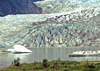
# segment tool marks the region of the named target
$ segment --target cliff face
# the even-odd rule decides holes
[[[34,4],[34,3],[29,0],[10,0],[4,1],[6,0],[0,0],[0,16],[3,16],[11,14],[37,14],[42,13],[42,9]]]

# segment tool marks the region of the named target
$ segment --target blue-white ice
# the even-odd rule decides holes
[[[32,51],[21,45],[14,45],[13,49],[9,49],[5,51],[10,51],[14,53],[27,53],[32,52]]]
[[[44,7],[49,4],[50,7],[50,4],[52,8],[50,9],[53,9],[52,13],[48,14],[42,14],[18,15],[9,15],[4,17],[0,17],[0,47],[12,47],[16,44],[20,44],[25,46],[28,47],[64,47],[81,46],[100,46],[100,29],[100,20],[99,22],[100,14],[100,4],[98,0],[93,1],[87,0],[89,1],[83,0],[85,1],[74,0],[70,0],[70,3],[67,4],[69,5],[65,4],[67,6],[62,6],[62,8],[59,6],[60,4],[63,5],[63,3],[68,3],[68,0],[62,0],[65,2],[61,2],[61,0],[56,4],[54,4],[54,2],[49,1],[51,2],[46,1],[44,6],[43,4],[43,8]],[[89,2],[93,2],[94,3],[89,3]],[[74,8],[73,8],[74,6],[76,7]],[[59,7],[59,9],[56,8]],[[76,3],[73,2],[75,1]],[[55,13],[58,12],[60,13]],[[74,5],[78,5],[76,6]]]

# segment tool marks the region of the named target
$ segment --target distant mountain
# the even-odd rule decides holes
[[[42,13],[42,9],[29,0],[5,0],[7,1],[3,0],[0,0],[0,16],[3,16],[11,14],[37,14]]]
[[[44,0],[31,0],[33,2],[42,1]]]

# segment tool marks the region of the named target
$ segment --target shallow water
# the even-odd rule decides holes
[[[30,53],[22,53],[18,54],[10,53],[0,53],[0,67],[5,67],[10,66],[13,60],[19,57],[21,59],[20,62],[23,63],[31,63],[35,61],[39,62],[43,62],[41,61],[45,58],[47,58],[49,61],[56,60],[59,58],[62,60],[78,61],[87,61],[85,60],[92,61],[100,61],[100,57],[96,56],[88,57],[68,57],[68,55],[75,51],[77,51],[82,50],[80,51],[91,50],[91,51],[94,50],[92,51],[96,50],[100,50],[100,47],[77,47],[63,48],[59,48],[55,47],[57,48],[28,48],[34,52]]]

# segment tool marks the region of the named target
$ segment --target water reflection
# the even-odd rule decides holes
[[[100,59],[100,57],[96,56],[90,56],[92,57],[88,56],[86,57],[70,57],[70,60],[75,61],[99,61]]]
[[[83,48],[85,47],[76,48],[74,47],[72,48],[31,48],[30,50],[34,51],[31,53],[20,53],[14,54],[16,53],[12,54],[14,53],[0,53],[0,67],[3,67],[11,65],[12,61],[15,61],[13,60],[18,58],[18,56],[21,60],[19,61],[22,63],[26,62],[24,63],[33,63],[34,61],[41,62],[42,62],[43,59],[46,58],[50,61],[55,60],[57,60],[59,57],[60,59],[66,61],[64,60],[75,61],[87,61],[85,60],[92,61],[100,61],[100,57],[99,56],[85,57],[69,57],[67,56],[73,52],[78,51],[88,51],[86,50],[95,51],[93,50],[97,51],[95,50],[100,50],[100,48],[98,47],[93,47],[95,48],[91,47]]]
[[[30,58],[31,53],[11,53],[10,52],[9,57],[10,55],[13,60],[12,61],[15,59],[20,58],[21,59],[20,62],[22,63],[27,62],[26,59],[27,61],[29,57]]]

